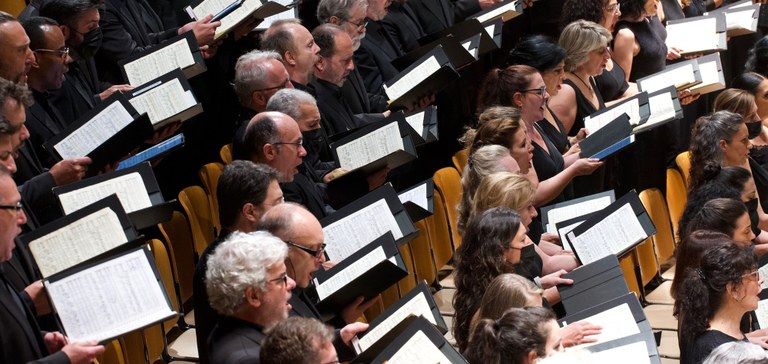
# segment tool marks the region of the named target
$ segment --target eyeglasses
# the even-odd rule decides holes
[[[23,206],[21,200],[14,205],[0,205],[0,209],[5,210],[13,210],[17,215],[21,212],[19,211],[23,211]]]
[[[265,91],[278,90],[286,88],[290,82],[290,79],[286,79],[283,83],[277,86],[266,88],[253,90],[253,92],[261,92]]]
[[[294,145],[298,147],[302,147],[303,145],[303,139],[299,139],[299,141],[295,142],[279,142],[271,143],[274,145]]]
[[[268,282],[279,284],[287,284],[287,279],[288,277],[286,272],[284,272],[278,277],[274,279],[268,280]]]
[[[326,244],[324,243],[323,242],[318,250],[313,250],[303,246],[297,244],[291,241],[285,241],[285,243],[289,245],[305,252],[309,254],[315,258],[320,259],[323,257]]]
[[[608,12],[614,13],[619,11],[619,5],[618,3],[614,3],[605,7],[605,10]]]
[[[755,271],[745,274],[742,275],[742,278],[748,277],[751,278],[753,277],[755,279],[750,279],[755,281],[757,281],[756,282],[760,280],[760,275],[761,277],[759,270],[755,270]]]
[[[546,86],[543,86],[539,88],[522,90],[521,92],[530,92],[538,94],[538,95],[543,97],[546,92]]]
[[[70,51],[70,47],[62,47],[64,48],[58,50],[44,49],[37,49],[33,51],[36,52],[45,52],[58,53],[63,61],[65,61],[68,56]]]
[[[364,30],[367,27],[368,21],[367,19],[363,19],[360,23],[351,21],[352,20],[346,20],[347,22],[356,26],[356,30],[360,32]]]

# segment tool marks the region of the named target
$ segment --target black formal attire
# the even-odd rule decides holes
[[[382,93],[369,93],[366,89],[363,78],[356,67],[348,76],[341,88],[342,97],[348,105],[353,114],[360,115],[359,118],[370,121],[376,121],[384,118],[380,113],[384,112],[388,106],[388,98]]]
[[[289,313],[289,317],[299,317],[314,318],[323,322],[323,317],[312,302],[310,298],[306,295],[305,289],[297,287],[292,290],[292,295],[289,301],[291,305],[291,309]],[[351,348],[344,344],[340,335],[340,329],[347,325],[345,321],[337,316],[326,323],[336,328],[333,344],[337,351],[337,355],[341,361],[349,361],[355,357],[355,353]]]
[[[101,79],[117,84],[124,82],[123,78],[118,66],[118,62],[171,38],[177,35],[178,28],[165,30],[160,19],[145,0],[105,0],[103,10],[100,11],[101,18],[100,25],[103,35],[102,46],[96,54],[96,63]]]
[[[664,12],[665,17],[665,21],[684,19],[685,15],[681,6],[678,0],[661,0],[661,4]]]
[[[26,109],[26,126],[29,131],[30,135],[27,145],[31,146],[35,151],[42,165],[49,168],[56,162],[48,151],[43,148],[43,144],[64,130],[68,124],[68,122],[54,105],[50,101],[50,97],[48,92],[40,92],[33,89],[34,104]]]
[[[387,31],[382,25],[375,21],[369,21],[367,28],[365,37],[361,40],[360,48],[354,53],[354,57],[356,68],[363,77],[367,91],[374,94],[383,92],[383,86],[385,82],[390,80],[397,76],[399,72],[390,62],[405,54],[403,53],[397,42]]]
[[[19,156],[16,160],[17,172],[12,176],[17,185],[23,200],[29,204],[29,208],[33,211],[41,223],[49,222],[61,215],[57,200],[52,193],[52,189],[56,184],[51,173],[45,168],[39,160],[33,148],[30,147],[29,143],[25,143],[19,151]]]
[[[351,109],[347,99],[342,94],[342,88],[325,80],[317,79],[312,84],[316,92],[317,105],[321,115],[321,123],[327,134],[330,136],[350,130],[358,128],[364,125],[364,121],[360,118],[356,117]]]
[[[31,17],[39,16],[39,10],[45,2],[44,0],[31,0],[18,16],[17,19],[21,22],[25,21]]]
[[[630,30],[634,34],[635,40],[640,45],[640,51],[633,58],[629,81],[634,82],[638,79],[651,75],[665,69],[667,49],[664,39],[666,38],[666,31],[656,16],[639,22],[635,22],[619,21],[616,25],[616,33],[625,28]]]
[[[601,74],[595,77],[594,77],[599,93],[604,101],[612,101],[617,99],[625,93],[629,86],[628,82],[626,80],[626,74],[622,67],[617,63],[613,61],[613,66],[611,70],[606,70]]]
[[[564,126],[555,113],[548,108],[557,126],[551,124],[548,120],[544,119],[537,122],[538,127],[540,127],[540,132],[547,137],[552,144],[563,154],[571,147],[567,135],[567,133]]]
[[[64,352],[60,351],[52,355],[49,355],[40,330],[33,312],[26,306],[13,288],[7,281],[1,267],[0,270],[0,321],[2,325],[0,329],[0,343],[1,347],[0,360],[3,364],[30,363],[44,363],[67,364],[71,362]]]
[[[570,136],[575,136],[581,128],[584,128],[584,118],[606,107],[599,91],[595,91],[596,96],[598,100],[598,107],[596,108],[582,92],[573,81],[567,79],[563,81],[572,87],[575,93],[577,110],[574,123],[569,133]],[[600,167],[590,175],[584,176],[578,176],[573,179],[572,184],[575,197],[581,197],[603,191],[604,187],[605,167]],[[594,91],[598,89],[596,84],[592,78],[587,79]]]
[[[283,193],[285,201],[294,202],[304,206],[319,220],[329,215],[333,210],[326,202],[323,192],[315,181],[308,175],[311,168],[312,167],[303,162],[298,168],[299,172],[295,175],[292,182],[279,184]]]
[[[199,359],[201,363],[205,364],[210,362],[208,342],[208,338],[216,325],[216,322],[223,316],[216,312],[210,305],[205,283],[205,276],[207,268],[207,262],[210,256],[215,250],[226,238],[230,234],[229,230],[223,228],[218,237],[206,248],[200,257],[194,271],[193,278],[193,296],[195,315],[195,325]]]
[[[738,341],[748,342],[747,338],[741,339],[737,339],[717,330],[708,330],[696,337],[693,343],[686,345],[680,344],[681,348],[681,364],[701,364],[713,350],[719,346],[726,343]]]
[[[60,92],[54,95],[51,102],[59,111],[66,121],[71,122],[76,120],[85,113],[96,107],[101,101],[99,94],[113,85],[110,83],[101,81],[98,76],[94,59],[92,58],[87,60],[79,60],[69,64],[69,70],[63,83]]]
[[[544,181],[557,175],[565,169],[565,162],[563,156],[541,127],[542,123],[552,125],[546,120],[533,125],[539,132],[547,147],[548,152],[536,143],[533,143],[533,155],[532,162],[537,174],[539,181]],[[558,203],[574,198],[573,189],[570,182],[563,191],[548,204]]]
[[[232,151],[233,159],[237,159],[236,155],[240,154],[240,151],[236,151],[239,149],[243,150],[244,146],[243,145],[247,127],[250,121],[258,112],[244,106],[240,106],[240,111],[238,115],[234,124],[233,139],[232,138],[233,147]]]
[[[482,10],[481,9],[478,0],[407,0],[414,11],[424,31],[427,35],[441,31],[465,19],[469,16]]]
[[[223,316],[219,320],[209,338],[210,362],[220,364],[258,364],[260,360],[259,356],[262,343],[266,336],[262,327],[256,324],[231,317]]]
[[[416,49],[420,46],[418,40],[426,35],[420,24],[417,16],[408,2],[402,3],[392,2],[388,9],[387,15],[379,23],[399,45],[402,50],[407,53]]]

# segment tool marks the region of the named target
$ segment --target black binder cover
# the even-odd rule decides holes
[[[502,7],[504,7],[510,4],[515,4],[512,8],[488,20],[496,20],[500,19],[504,22],[508,21],[522,14],[523,12],[523,1],[515,0],[508,0],[496,4],[489,8],[481,11],[471,16],[471,17],[475,19],[479,18],[483,18],[483,15],[493,12]]]
[[[71,275],[96,266],[112,259],[132,253],[138,250],[143,250],[150,266],[155,274],[157,285],[159,285],[169,309],[173,312],[173,307],[166,291],[149,247],[144,241],[143,237],[139,237],[120,248],[93,258],[52,276],[44,280],[44,284],[54,283]],[[126,333],[152,326],[156,324],[178,316],[178,312],[168,316],[147,325],[140,327],[133,327],[119,335],[102,340],[99,344],[104,344]],[[48,297],[51,304],[51,308],[55,316],[59,326],[63,328],[63,332],[66,333],[66,329],[59,318],[56,303],[49,295]],[[125,246],[126,250],[120,250]],[[119,251],[119,253],[114,252]]]
[[[385,184],[346,206],[320,221],[322,226],[324,227],[341,220],[381,199],[385,200],[397,223],[403,235],[404,236],[396,241],[398,246],[401,246],[414,238],[418,235],[418,231],[414,225],[408,214],[400,201],[398,196],[391,185]]]
[[[547,226],[549,224],[548,215],[549,211],[553,209],[557,209],[573,205],[592,200],[595,200],[604,197],[609,197],[611,202],[615,202],[615,194],[614,190],[610,190],[578,198],[573,199],[558,203],[542,207],[540,214],[543,226]]]
[[[704,13],[708,15],[720,13],[733,13],[751,11],[753,12],[752,17],[753,19],[757,19],[759,25],[759,20],[761,5],[760,3],[754,3],[750,0],[743,0],[745,1],[740,1],[730,4],[721,6],[720,8]],[[727,29],[727,37],[733,37],[755,33],[751,29],[740,28]],[[745,6],[744,4],[750,4]]]
[[[615,255],[610,255],[592,263],[579,267],[562,277],[574,281],[573,285],[558,285],[557,288],[564,306],[566,313],[576,313],[592,307],[597,302],[604,302],[628,294],[629,289],[618,261]]]
[[[633,248],[648,237],[656,233],[656,229],[648,214],[634,190],[632,190],[601,211],[597,212],[591,217],[577,227],[567,235],[574,250],[575,255],[582,264],[586,264],[591,263],[582,261],[579,252],[581,245],[573,243],[573,238],[582,234],[599,223],[609,215],[613,213],[626,204],[630,205],[647,237],[645,237],[624,247],[619,251],[609,252],[619,256]]]
[[[652,130],[659,126],[663,125],[671,121],[683,118],[683,110],[678,98],[677,89],[673,86],[668,86],[668,87],[658,90],[649,94],[648,97],[649,99],[653,97],[657,96],[663,93],[667,93],[672,100],[673,106],[675,110],[675,116],[669,119],[658,122],[652,125],[646,127],[644,126],[648,121],[652,115],[642,121],[639,125],[634,127],[633,134],[639,134],[647,131]],[[650,106],[650,102],[648,105]]]
[[[409,274],[398,248],[390,231],[383,235],[327,270],[317,270],[313,275],[313,284],[308,293],[315,301],[317,309],[322,312],[333,313],[346,306],[360,296],[364,296],[367,300],[379,294]],[[377,248],[382,248],[387,258],[377,264],[322,300],[318,298],[316,286],[330,279]],[[388,259],[395,258],[396,264]]]
[[[412,221],[419,221],[434,214],[434,182],[432,178],[430,178],[400,192],[399,195],[417,188],[426,184],[426,192],[428,208],[426,209],[411,201],[404,202],[403,205],[408,215]]]
[[[384,157],[378,159],[351,171],[349,173],[360,171],[367,175],[374,173],[384,168],[394,169],[403,165],[417,158],[415,147],[410,136],[410,127],[405,121],[404,115],[398,112],[391,115],[383,121],[368,125],[357,130],[330,145],[333,157],[337,165],[340,165],[337,149],[342,146],[358,139],[375,131],[393,123],[397,123],[403,144],[404,150],[399,150]],[[343,180],[344,176],[340,176],[331,181]]]
[[[646,347],[648,347],[648,343],[650,339],[653,339],[653,332],[645,332],[645,331],[637,334],[614,340],[590,346],[585,349],[589,351],[595,353],[617,348],[635,343],[642,342],[646,343]],[[649,359],[648,363],[660,363],[657,350],[649,351]],[[657,349],[655,345],[653,349]]]
[[[129,101],[134,98],[163,84],[166,84],[174,79],[178,79],[184,91],[190,91],[191,87],[187,79],[184,75],[181,70],[177,69],[148,82],[147,83],[127,92],[126,96]],[[154,130],[157,130],[173,122],[183,122],[203,112],[202,103],[198,102],[196,104],[179,113],[162,120],[152,121]]]
[[[664,74],[681,67],[689,65],[693,68],[694,78],[695,81],[686,83],[669,85],[670,86],[674,86],[677,90],[681,91],[700,84],[702,81],[699,68],[696,59],[693,59],[667,65],[665,69],[654,74],[641,78],[636,81],[638,89],[638,91],[648,91],[651,97],[658,90],[648,89],[647,87],[643,87],[645,80],[658,77],[664,77]]]
[[[86,155],[92,159],[92,163],[88,169],[87,176],[94,176],[101,167],[117,161],[142,144],[146,140],[152,137],[154,130],[147,114],[139,114],[121,93],[115,93],[95,108],[87,112],[55,136],[44,143],[43,147],[57,160],[65,159],[53,147],[62,140],[83,126],[99,113],[116,101],[122,104],[134,120]]]
[[[718,52],[727,50],[727,25],[725,17],[725,13],[711,13],[708,15],[699,16],[690,18],[685,18],[667,21],[666,27],[669,28],[670,25],[680,24],[682,23],[699,21],[705,18],[716,18],[716,34],[720,37],[718,45],[714,49],[687,51],[684,48],[680,54],[684,55],[706,53]],[[695,59],[691,60],[695,62]]]
[[[449,359],[451,363],[468,363],[465,358],[458,353],[447,341],[443,336],[429,321],[422,317],[411,316],[400,323],[368,350],[351,361],[352,364],[361,363],[374,363],[378,364],[385,363],[401,349],[418,331],[422,331],[443,354]]]
[[[640,119],[636,125],[644,124],[651,115],[650,107],[648,99],[648,93],[644,91],[638,93],[607,108],[599,110],[596,112],[590,115],[590,118],[595,118],[617,108],[627,103],[637,100],[639,107],[639,111]]]
[[[478,60],[460,44],[461,40],[449,34],[448,36],[442,37],[420,47],[396,59],[392,60],[391,64],[400,71],[407,69],[411,65],[438,46],[441,46],[451,63],[457,70]]]
[[[595,158],[594,156],[615,145],[631,135],[632,131],[632,127],[629,121],[629,116],[623,114],[606,125],[590,135],[579,143],[581,150],[581,155],[585,157]],[[606,155],[599,159],[605,159]]]
[[[438,46],[422,57],[392,79],[386,82],[385,89],[390,87],[403,78],[431,57],[435,57],[440,66],[438,70],[417,84],[417,85],[395,99],[393,99],[387,94],[390,98],[388,106],[390,110],[397,110],[408,109],[417,104],[422,98],[436,94],[444,89],[454,81],[459,78],[459,76],[442,47]]]
[[[217,32],[215,39],[217,40],[235,30],[240,25],[250,19],[265,19],[269,17],[283,12],[292,9],[294,5],[298,3],[298,1],[285,5],[279,3],[279,2],[263,0],[258,0],[262,5],[255,9],[247,16],[233,25],[225,32]],[[204,1],[200,0],[191,1],[193,8],[198,6]],[[230,15],[228,14],[224,18]]]
[[[405,113],[406,122],[411,128],[410,134],[414,145],[418,147],[424,144],[439,140],[437,114],[437,106],[433,105],[430,105],[423,109],[411,112]],[[412,124],[408,123],[407,119],[422,112],[422,127],[418,129],[413,129]]]
[[[427,35],[419,39],[419,44],[425,45],[431,43],[440,38],[451,36],[458,40],[460,43],[479,33],[481,37],[478,55],[482,55],[498,48],[498,47],[491,37],[486,33],[484,28],[477,19],[467,19],[467,20],[454,25],[439,32]],[[458,67],[455,63],[454,67]]]
[[[207,71],[206,63],[193,32],[187,32],[168,40],[158,45],[145,50],[120,61],[118,61],[123,79],[127,82],[128,78],[124,65],[143,57],[151,53],[168,46],[182,39],[186,39],[195,63],[181,70],[187,79],[191,78]]]
[[[148,162],[144,162],[135,166],[118,171],[108,173],[85,179],[67,185],[54,187],[52,191],[57,198],[60,195],[82,188],[100,183],[110,179],[136,172],[140,174],[147,190],[152,206],[147,208],[127,213],[128,217],[133,223],[136,229],[140,230],[170,219],[176,200],[166,202],[163,197],[156,179]]]
[[[104,198],[70,214],[64,216],[18,237],[15,239],[24,243],[28,246],[34,245],[35,241],[45,236],[74,222],[105,208],[109,208],[116,214],[126,236],[128,242],[137,239],[139,235],[134,228],[117,196],[113,194]],[[88,241],[83,241],[84,244],[88,244]],[[35,256],[35,264],[37,264],[37,259]]]

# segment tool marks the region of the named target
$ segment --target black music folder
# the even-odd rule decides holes
[[[595,132],[589,135],[579,143],[582,157],[595,158],[602,160],[635,142],[632,133],[632,126],[628,115],[624,113]]]
[[[582,264],[588,264],[606,256],[613,254],[619,256],[635,247],[635,246],[655,233],[656,229],[635,191],[632,190],[604,209],[599,211],[568,233],[566,237],[576,256]]]
[[[49,277],[43,281],[53,312],[68,338],[75,341],[92,340],[104,343],[129,332],[150,326],[177,316],[166,292],[149,248],[141,238],[131,244],[136,246],[114,255],[95,258]]]
[[[476,19],[469,19],[456,24],[439,32],[427,35],[419,39],[419,43],[423,45],[433,43],[434,41],[444,37],[452,37],[460,41],[458,43],[463,43],[479,33],[481,38],[480,40],[478,52],[478,56],[485,54],[498,48],[496,44],[481,24],[483,21]],[[459,66],[455,64],[454,65],[457,69]]]
[[[426,180],[421,182],[398,193],[398,196],[411,220],[415,222],[426,218],[434,214],[434,182],[432,178]]]
[[[351,363],[371,363],[380,364],[391,361],[407,363],[438,363],[442,364],[453,363],[468,363],[464,357],[445,339],[438,329],[422,316],[410,316],[398,324],[368,350],[357,356]]]
[[[191,78],[207,71],[205,60],[193,32],[187,32],[129,57],[118,62],[124,80],[133,86],[140,86],[148,81],[159,77],[175,69],[181,69],[186,78]]]
[[[88,169],[87,175],[95,175],[101,167],[116,162],[140,145],[146,140],[152,137],[154,130],[147,114],[139,114],[122,93],[115,93],[91,110],[87,112],[55,136],[44,143],[43,147],[57,160],[69,159],[87,156],[93,160]]]
[[[15,239],[28,246],[42,277],[47,277],[120,246],[139,237],[117,196],[112,194],[96,202],[20,236]]]
[[[145,84],[127,92],[126,96],[131,105],[141,113],[147,113],[155,131],[173,122],[183,122],[203,112],[202,104],[194,97],[189,81],[180,70],[176,69]]]
[[[482,23],[482,25],[487,34],[492,38],[497,47],[501,48],[502,44],[503,19],[499,17],[493,20],[490,20]]]
[[[368,175],[385,168],[395,169],[417,158],[416,150],[410,135],[410,129],[402,113],[397,112],[382,121],[359,128],[330,145],[333,158],[340,167],[353,172],[358,170]],[[343,175],[333,180],[342,179]]]
[[[442,47],[443,50],[453,66],[457,69],[461,68],[476,61],[477,57],[473,53],[463,46],[461,40],[451,35],[447,35],[424,45],[396,59],[392,60],[392,65],[401,72],[406,69],[412,64],[427,54],[438,46]]]
[[[557,286],[566,314],[575,313],[585,310],[593,306],[598,302],[604,302],[628,294],[629,289],[618,261],[616,255],[610,255],[588,264],[578,267],[562,277],[574,281],[573,285],[561,285]]]
[[[522,14],[523,12],[523,1],[515,0],[507,0],[494,5],[471,16],[471,18],[477,19],[479,22],[484,23],[491,20],[501,19],[504,23]]]
[[[680,55],[717,52],[727,50],[727,26],[725,13],[711,13],[707,15],[668,21],[666,25],[667,34],[666,43],[669,48],[674,47],[681,50]]]
[[[274,1],[260,0],[246,0],[235,10],[226,15],[221,19],[222,25],[216,29],[215,39],[219,39],[223,36],[232,32],[238,26],[250,19],[264,19],[291,9],[297,2],[286,5]],[[222,4],[218,1],[214,0],[206,0],[202,1],[193,1],[194,7],[186,11],[193,13],[195,19],[200,19],[210,14],[216,15],[223,11],[229,4]]]
[[[414,225],[395,191],[391,185],[385,184],[320,221],[323,227],[326,245],[326,253],[331,261],[340,261],[387,232],[393,229],[399,230],[400,234],[393,233],[398,246],[403,245],[417,236],[419,232]]]
[[[63,186],[53,187],[53,193],[58,199],[64,213],[68,214],[91,202],[94,202],[108,195],[116,193],[136,229],[141,230],[170,219],[176,204],[176,199],[166,202],[163,196],[148,161],[135,166],[85,179]],[[121,196],[124,196],[131,201],[125,201]],[[143,186],[136,186],[139,182]]]
[[[542,223],[546,231],[554,233],[554,229],[549,229],[548,225],[557,223],[564,220],[557,218],[563,213],[563,209],[567,209],[574,210],[573,213],[566,213],[565,215],[574,217],[579,216],[596,211],[598,206],[607,205],[615,201],[615,194],[614,190],[610,190],[549,205],[540,208],[540,214]],[[559,216],[552,216],[554,221],[550,221],[550,212]]]
[[[596,214],[598,212],[592,212],[584,215],[565,220],[555,223],[555,230],[561,240],[562,245],[564,250],[573,251],[573,246],[572,248],[566,236],[566,235],[576,227],[588,219]]]
[[[667,87],[672,86],[681,91],[697,85],[701,83],[702,80],[697,61],[694,59],[667,65],[665,69],[654,74],[636,80],[638,91],[646,91],[650,94]]]
[[[609,107],[599,110],[592,114],[584,118],[585,127],[592,133],[596,132],[603,126],[623,114],[629,115],[629,122],[633,127],[644,123],[651,115],[651,111],[647,92],[640,92]]]
[[[424,144],[439,140],[438,126],[438,122],[437,118],[438,114],[436,105],[429,105],[423,109],[405,113],[405,121],[412,129],[410,134],[414,145],[418,147]]]
[[[755,3],[751,0],[745,0],[736,2],[732,4],[724,5],[705,14],[706,15],[721,13],[726,13],[726,20],[727,36],[732,37],[755,33],[757,28],[761,5],[760,3]]]
[[[438,93],[460,77],[442,47],[437,46],[392,79],[386,82],[384,86],[385,93],[389,99],[389,109],[394,110],[408,109],[424,98]]]
[[[313,284],[308,293],[312,297],[317,308],[320,312],[336,313],[359,297],[364,296],[366,300],[376,296],[408,275],[408,271],[393,237],[391,231],[383,235],[327,270],[319,269],[313,275]]]
[[[678,98],[678,90],[673,86],[669,86],[648,94],[648,105],[651,113],[649,117],[644,120],[638,125],[634,126],[633,134],[638,134],[650,130],[674,120],[682,119],[683,115],[682,107]]]
[[[592,359],[594,364],[613,364],[622,358],[632,357],[632,363],[637,363],[637,359],[641,359],[640,355],[647,356],[647,361],[642,360],[643,363],[654,364],[661,364],[661,360],[658,353],[649,352],[647,344],[649,337],[648,332],[642,332],[637,334],[628,336],[618,339],[594,345],[585,349],[593,353],[598,353],[607,354],[610,356],[598,355],[593,355]]]
[[[352,346],[359,355],[372,346],[387,334],[390,328],[394,327],[409,317],[417,316],[422,316],[432,323],[440,332],[444,334],[448,332],[449,328],[440,313],[438,307],[433,298],[430,289],[427,285],[426,281],[423,281],[385,310],[369,323],[369,328],[365,331],[360,333],[353,338],[351,342]]]
[[[726,88],[726,84],[721,61],[720,53],[713,53],[692,60],[697,63],[703,82],[690,88],[691,93],[694,95],[698,95],[705,94],[721,90]]]

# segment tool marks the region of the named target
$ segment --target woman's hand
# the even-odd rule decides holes
[[[569,347],[581,344],[597,342],[597,338],[593,336],[600,334],[602,330],[601,326],[594,325],[584,321],[569,324],[561,329],[562,340],[561,342],[564,347]]]

